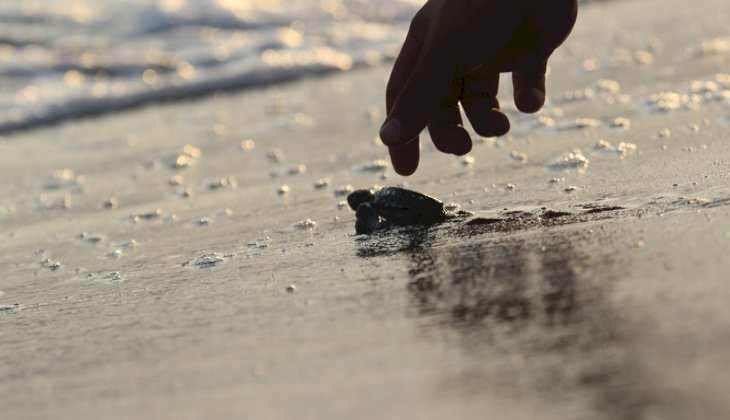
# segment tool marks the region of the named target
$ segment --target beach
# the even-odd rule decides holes
[[[0,410],[3,419],[195,419],[204,418],[289,419],[691,419],[730,419],[730,352],[730,39],[727,1],[629,0],[582,5],[575,31],[551,59],[546,107],[534,116],[516,112],[508,80],[504,78],[499,98],[512,122],[511,133],[499,138],[478,139],[467,158],[440,154],[425,135],[420,168],[407,179],[394,173],[377,133],[384,116],[384,95],[392,53],[368,61],[364,51],[350,64],[315,65],[309,77],[281,82],[277,77],[253,87],[233,81],[200,98],[195,84],[164,102],[142,101],[95,117],[46,120],[23,114],[33,127],[5,125],[0,144],[0,310]],[[349,190],[404,185],[471,213],[429,228],[401,228],[368,236],[355,236],[355,215],[345,202]],[[403,32],[393,31],[386,42],[396,42]]]

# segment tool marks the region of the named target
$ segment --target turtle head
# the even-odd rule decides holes
[[[352,210],[357,210],[358,206],[363,203],[372,203],[375,197],[373,191],[368,189],[359,189],[354,191],[348,195],[347,200],[349,205]]]

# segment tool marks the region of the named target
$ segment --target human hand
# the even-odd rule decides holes
[[[500,72],[512,72],[515,104],[521,112],[536,113],[545,102],[545,74],[548,58],[571,32],[577,16],[577,0],[429,0],[414,18],[401,51],[397,58],[387,86],[386,97],[388,115],[380,131],[380,139],[387,145],[395,172],[405,176],[413,174],[418,166],[420,151],[419,134],[426,126],[437,149],[445,153],[463,155],[471,151],[472,141],[463,125],[459,103],[463,108],[472,126],[478,134],[489,137],[507,134],[510,126],[507,116],[501,112],[496,98]]]

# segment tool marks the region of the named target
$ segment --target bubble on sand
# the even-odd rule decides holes
[[[197,226],[206,226],[211,224],[212,223],[212,219],[208,217],[203,217],[194,222],[194,224]]]
[[[283,162],[285,159],[284,153],[279,149],[273,148],[267,152],[267,158],[273,163],[279,163]]]
[[[326,178],[324,178],[317,180],[314,184],[314,188],[317,189],[323,189],[330,185],[330,180]]]
[[[95,234],[90,234],[87,232],[83,232],[77,236],[77,237],[85,242],[92,244],[96,244],[104,240],[104,236],[103,235]]]
[[[305,219],[294,223],[293,227],[296,229],[301,230],[311,230],[317,227],[317,222],[313,220],[309,219]]]
[[[553,118],[546,116],[539,116],[537,121],[538,125],[538,126],[545,127],[549,127],[551,128],[555,126],[555,121]]]
[[[476,160],[473,156],[463,156],[460,161],[461,165],[465,167],[469,167],[473,166]]]
[[[17,313],[21,311],[22,307],[20,304],[14,304],[12,305],[0,305],[0,315],[9,314],[13,314]]]
[[[658,132],[658,137],[661,139],[666,139],[670,137],[671,136],[671,132],[670,129],[666,128],[664,128]]]
[[[41,266],[51,271],[55,271],[59,269],[62,265],[60,261],[56,260],[53,260],[49,258],[45,258],[42,262],[41,260]]]
[[[626,129],[630,128],[631,124],[631,120],[627,118],[623,117],[616,117],[612,122],[611,126],[615,128],[621,128]]]
[[[121,248],[117,248],[112,251],[108,252],[106,255],[107,258],[114,259],[120,258],[123,254],[123,250]]]
[[[688,95],[675,92],[661,92],[650,95],[648,102],[650,107],[657,111],[666,112],[680,110],[696,109],[699,107],[700,99],[698,95]]]
[[[224,261],[224,256],[216,252],[210,252],[199,256],[192,261],[192,264],[200,268],[206,268],[216,266]]]
[[[237,188],[238,184],[236,178],[233,176],[230,176],[221,178],[217,181],[209,184],[208,187],[211,190],[216,190],[228,187],[229,188]]]
[[[123,278],[121,274],[121,273],[114,271],[116,272],[110,272],[101,278],[113,284],[118,284],[122,282],[123,282]]]
[[[348,185],[343,186],[335,189],[333,192],[336,197],[343,196],[345,196],[349,194],[354,190],[353,186],[348,184]]]
[[[289,175],[297,175],[305,173],[307,169],[306,165],[302,164],[300,164],[290,168],[289,169],[288,171]]]
[[[654,60],[654,56],[651,52],[643,50],[640,50],[635,53],[635,59],[637,63],[641,66],[647,66],[653,64]]]
[[[162,209],[158,208],[157,209],[150,211],[142,213],[137,213],[130,215],[130,218],[133,222],[137,222],[145,220],[152,220],[160,218],[162,215]]]
[[[119,200],[115,197],[110,197],[103,203],[103,207],[108,209],[112,209],[117,208],[119,204]]]
[[[698,46],[688,49],[687,54],[694,57],[700,58],[718,56],[730,52],[730,37],[718,37],[716,38],[703,40]]]
[[[593,148],[594,151],[607,153],[619,155],[621,158],[625,158],[628,155],[636,152],[637,148],[635,144],[627,142],[620,142],[619,145],[614,147],[611,143],[605,140],[601,139],[596,144]]]
[[[573,151],[565,154],[557,158],[554,163],[549,166],[553,169],[586,169],[588,166],[590,161],[583,155],[580,149],[576,149]]]
[[[509,183],[505,185],[505,189],[509,191],[513,191],[517,188],[515,184],[511,183]]]
[[[266,237],[255,239],[257,240],[249,242],[245,245],[250,248],[264,249],[269,247],[269,245],[270,237],[266,236]]]
[[[547,183],[554,184],[560,183],[565,181],[565,178],[563,177],[552,177]]]
[[[196,164],[201,156],[201,150],[198,148],[189,144],[187,144],[172,158],[169,166],[174,169],[180,169],[187,168]]]
[[[297,288],[296,284],[292,284],[286,287],[286,291],[289,293],[294,293],[297,289]]]
[[[44,188],[48,190],[67,189],[79,187],[84,184],[86,180],[83,175],[76,175],[73,170],[67,168],[53,171],[52,174],[47,177],[44,183]]]
[[[583,117],[579,118],[576,118],[575,123],[575,127],[579,129],[589,128],[593,128],[597,127],[601,125],[601,121],[593,118]]]
[[[388,169],[389,165],[386,160],[379,159],[365,164],[359,167],[358,170],[362,172],[373,172],[377,173],[379,172],[383,172]]]
[[[687,127],[687,129],[690,133],[695,134],[699,132],[700,130],[700,125],[696,123],[688,123],[686,127]]]
[[[558,103],[573,102],[591,99],[596,95],[592,89],[578,89],[578,90],[565,91],[562,95],[559,96],[554,100]]]
[[[598,60],[594,58],[588,58],[583,61],[582,66],[584,70],[584,71],[589,72],[595,71],[599,69],[600,65],[599,60]]]
[[[564,192],[573,192],[579,189],[577,186],[571,185],[564,189]]]
[[[526,164],[528,160],[528,156],[525,152],[512,151],[510,154],[510,158],[523,164]]]
[[[620,92],[620,83],[614,80],[606,79],[602,79],[597,82],[596,86],[599,92],[613,94]]]
[[[168,180],[168,184],[172,186],[178,186],[184,183],[185,181],[183,176],[178,174],[173,176]]]
[[[40,205],[42,210],[66,210],[72,207],[73,203],[73,200],[71,196],[67,194],[60,197],[52,198],[46,194],[41,194],[39,197]]]
[[[240,144],[240,148],[244,151],[250,151],[254,149],[255,147],[255,141],[252,139],[244,139],[246,140],[241,140]]]

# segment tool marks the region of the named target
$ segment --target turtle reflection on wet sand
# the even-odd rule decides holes
[[[368,189],[362,189],[354,191],[347,197],[348,204],[356,213],[356,235],[371,234],[376,231],[384,229],[392,225],[399,226],[411,226],[415,225],[428,226],[436,224],[457,215],[446,209],[441,201],[429,196],[407,189],[396,187],[385,187],[374,192]]]

